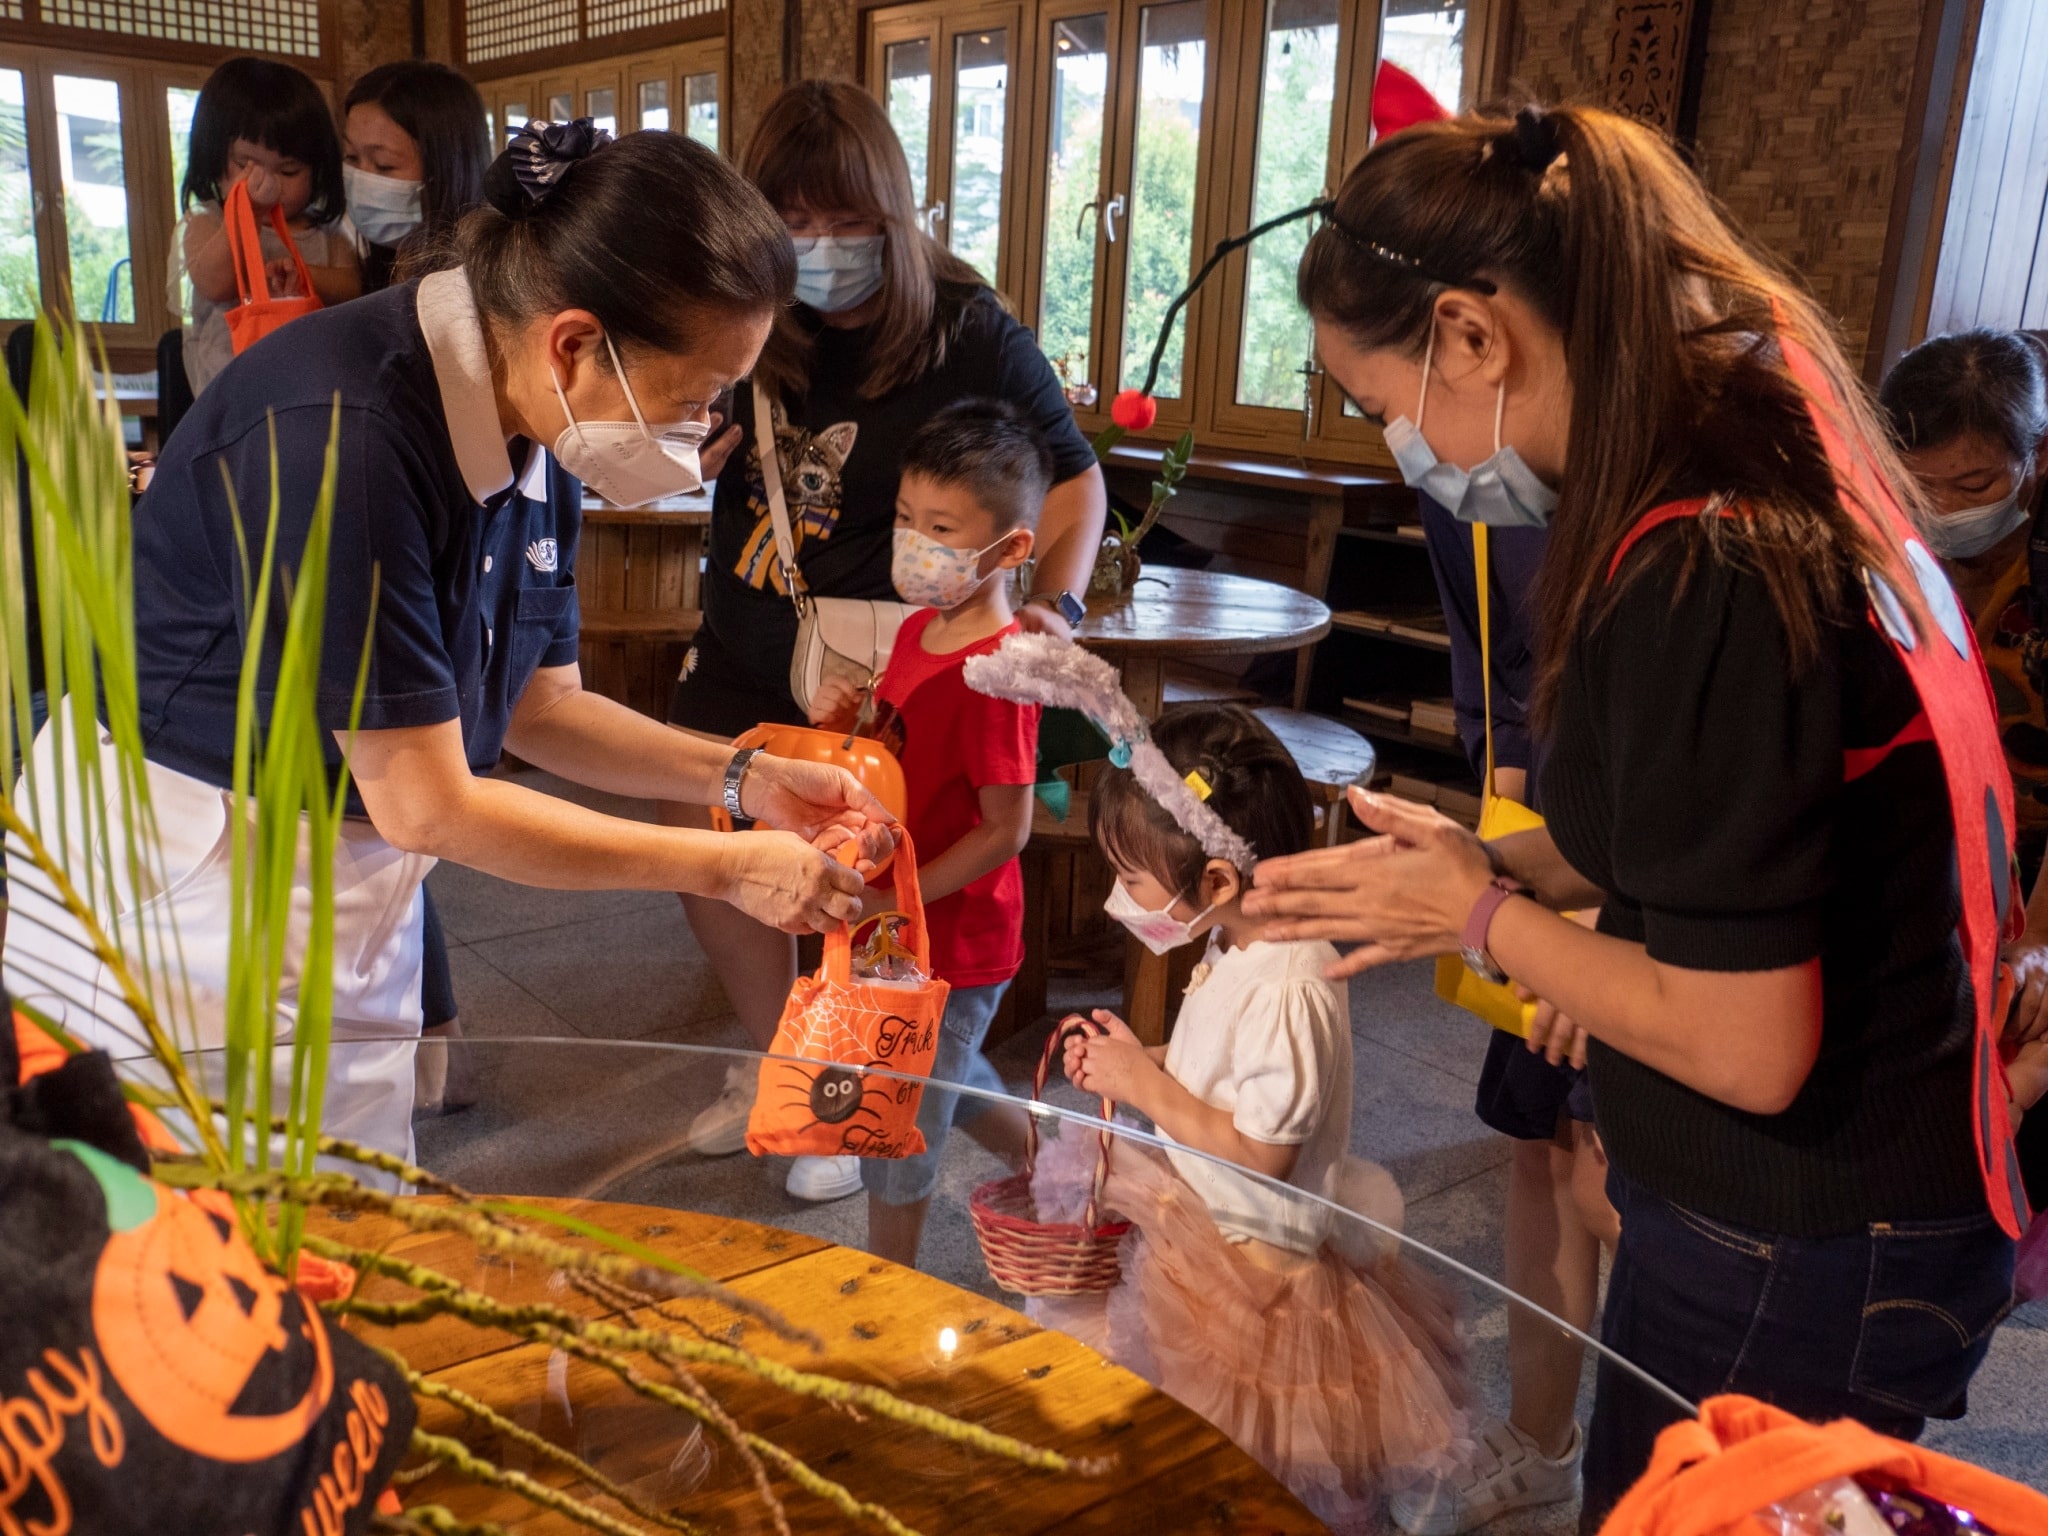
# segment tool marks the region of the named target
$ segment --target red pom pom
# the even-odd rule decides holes
[[[1113,422],[1128,431],[1144,431],[1153,425],[1157,416],[1157,403],[1153,398],[1136,389],[1125,389],[1118,394],[1113,403],[1111,413]]]

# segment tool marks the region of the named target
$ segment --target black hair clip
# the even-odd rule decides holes
[[[1465,289],[1487,295],[1497,293],[1497,284],[1475,275],[1454,276],[1425,262],[1397,251],[1365,236],[1338,219],[1333,203],[1324,205],[1324,217],[1328,226],[1357,252],[1373,260],[1445,286]]]
[[[1517,162],[1530,172],[1540,177],[1563,152],[1557,120],[1537,107],[1525,106],[1518,112],[1509,136]]]
[[[572,167],[612,141],[613,136],[586,117],[559,123],[532,121],[508,131],[508,146],[487,168],[484,179],[484,194],[493,207],[510,218],[522,218],[547,197]]]

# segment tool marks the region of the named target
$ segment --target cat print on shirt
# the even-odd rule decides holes
[[[780,403],[772,406],[775,442],[785,501],[799,563],[807,541],[829,539],[842,511],[841,473],[852,452],[858,432],[858,422],[841,422],[815,432],[787,423]],[[736,574],[753,588],[787,595],[787,588],[776,552],[774,533],[760,464],[758,432],[750,445],[747,507],[757,520],[735,567]]]

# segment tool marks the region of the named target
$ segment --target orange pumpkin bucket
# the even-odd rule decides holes
[[[846,769],[883,804],[893,818],[900,822],[907,813],[907,788],[901,764],[885,745],[868,738],[804,726],[764,723],[738,736],[732,744],[737,749],[757,747],[772,756],[832,764]],[[733,831],[733,821],[722,807],[711,808],[712,825],[719,831]],[[893,852],[877,862],[876,874],[890,865]]]

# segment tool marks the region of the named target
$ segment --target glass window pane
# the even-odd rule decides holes
[[[515,130],[524,126],[529,120],[528,108],[524,101],[506,102],[503,109],[504,125],[507,137]],[[495,141],[501,148],[504,141]]]
[[[1176,3],[1148,6],[1141,12],[1141,44],[1133,179],[1128,198],[1128,258],[1122,386],[1140,386],[1166,308],[1191,276],[1199,142],[1205,70],[1205,0],[1180,0]],[[1153,393],[1160,398],[1179,398],[1185,335],[1185,312],[1178,316],[1164,353]]]
[[[952,250],[991,282],[995,277],[999,255],[1008,72],[1006,29],[960,35],[955,39],[952,179],[946,221],[947,242]]]
[[[1382,58],[1416,77],[1447,110],[1458,111],[1463,93],[1465,33],[1469,6],[1453,0],[1385,0],[1380,43]]]
[[[922,206],[928,194],[928,161],[932,91],[932,44],[927,37],[887,45],[885,49],[886,111],[904,149],[909,164],[913,194]]]
[[[197,87],[166,87],[166,104],[170,143],[173,207],[179,208],[181,191],[188,164],[191,126],[199,94]],[[179,279],[178,312],[182,315],[191,313],[191,286],[189,276],[185,274],[183,260],[179,259],[171,264]]]
[[[1107,14],[1096,14],[1057,21],[1052,25],[1052,67],[1045,264],[1039,324],[1040,344],[1071,389],[1093,384],[1092,329],[1100,216],[1099,202],[1109,64]]]
[[[714,71],[689,76],[685,81],[686,131],[688,136],[714,150],[719,149],[719,75]]]
[[[21,318],[33,316],[41,306],[40,272],[34,221],[34,203],[29,169],[23,73],[15,70],[0,70],[0,317]]]
[[[560,92],[548,96],[547,119],[552,122],[561,122],[570,120],[574,116],[573,105],[573,92]]]
[[[69,273],[74,303],[80,319],[132,322],[135,317],[119,89],[114,81],[59,74],[52,80],[69,252]]]
[[[586,96],[587,115],[593,119],[596,128],[615,135],[617,131],[617,92],[613,87],[590,90]]]
[[[1320,195],[1325,186],[1337,80],[1339,0],[1269,0],[1259,116],[1252,225],[1306,204]],[[1312,326],[1295,296],[1295,274],[1312,226],[1304,220],[1269,234],[1249,248],[1242,343],[1237,393],[1239,403],[1282,409],[1304,409]]]
[[[638,87],[639,124],[643,130],[665,130],[669,128],[668,85],[666,80],[642,82]]]

